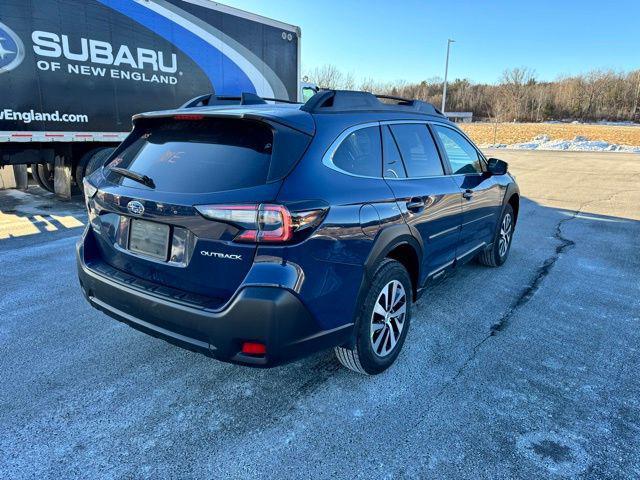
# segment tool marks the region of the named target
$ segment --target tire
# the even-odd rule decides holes
[[[478,260],[481,264],[492,267],[497,267],[503,265],[507,259],[509,254],[514,231],[515,219],[513,210],[511,205],[507,204],[504,209],[503,213],[497,225],[492,247],[484,251],[478,256]]]
[[[38,164],[30,164],[32,176],[38,185],[43,189],[48,190],[48,188],[40,177],[38,169]]]
[[[89,161],[85,170],[85,176],[91,174],[103,165],[106,160],[113,152],[116,148],[103,148],[103,149],[95,153]]]
[[[83,184],[82,182],[84,177],[89,175],[102,166],[107,158],[114,150],[114,148],[109,148],[102,147],[88,151],[80,160],[75,171],[75,177],[76,183],[80,190],[83,191]]]
[[[104,147],[100,147],[88,151],[82,155],[76,166],[74,173],[74,178],[78,186],[82,191],[82,181],[85,175],[85,171],[88,163],[93,155],[100,151]]]
[[[408,273],[402,264],[394,260],[387,259],[381,263],[375,273],[368,291],[359,309],[355,324],[356,336],[354,348],[336,347],[335,354],[342,365],[358,373],[369,375],[379,374],[391,366],[399,355],[405,340],[410,325],[412,296],[412,284]],[[387,297],[395,298],[397,303],[388,308]],[[397,315],[381,314],[388,311]],[[403,309],[403,314],[396,313]],[[389,294],[395,291],[395,296]]]
[[[34,177],[37,183],[48,192],[54,193],[54,167],[51,165],[46,163],[44,164],[37,164],[35,172]]]

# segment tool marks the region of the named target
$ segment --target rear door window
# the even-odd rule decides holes
[[[308,142],[306,137],[296,148],[296,141],[287,141],[289,147],[293,144],[295,148],[286,148],[286,155],[276,155],[274,144],[278,139],[271,127],[265,123],[231,119],[177,120],[162,119],[151,122],[146,126],[136,127],[140,134],[107,166],[117,166],[148,176],[154,181],[157,191],[184,193],[203,193],[254,187],[279,178],[288,172],[290,167],[302,154]],[[130,187],[143,188],[140,183],[112,173],[108,180]]]
[[[414,177],[441,176],[444,172],[437,148],[429,130],[426,124],[400,124],[389,126],[392,132],[402,156],[408,177]]]
[[[388,126],[384,125],[382,129],[383,157],[383,176],[386,178],[406,178],[406,173],[401,156],[394,138],[391,133]]]
[[[332,157],[332,161],[335,166],[344,171],[356,175],[372,177],[381,177],[382,161],[380,131],[378,127],[366,127],[352,132],[346,137],[335,151]]]

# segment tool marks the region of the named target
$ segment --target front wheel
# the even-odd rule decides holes
[[[402,264],[394,260],[385,260],[377,269],[368,292],[363,302],[360,306],[356,324],[356,336],[354,348],[336,347],[335,352],[338,359],[344,366],[359,373],[370,375],[381,373],[392,365],[398,356],[405,340],[410,323],[412,290],[412,284],[408,273]]]
[[[507,259],[510,249],[514,229],[515,221],[514,213],[511,205],[507,204],[504,209],[502,216],[498,224],[492,247],[479,255],[478,259],[481,264],[494,267],[501,266]]]

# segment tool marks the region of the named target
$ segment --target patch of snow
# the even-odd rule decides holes
[[[601,125],[622,126],[640,126],[640,124],[630,121],[611,121],[601,120],[595,123],[596,124]]]
[[[592,125],[598,125],[621,126],[640,126],[640,123],[635,122],[631,121],[609,121],[605,120],[591,121],[582,121],[576,120],[564,119],[562,120],[549,120],[541,122],[547,124],[569,124]]]
[[[480,146],[483,148],[508,149],[529,150],[550,150],[573,151],[592,151],[609,152],[640,153],[640,146],[630,146],[614,144],[599,140],[589,140],[583,136],[577,136],[572,140],[551,140],[548,135],[538,135],[528,142],[518,143],[509,145],[505,144],[487,144]]]

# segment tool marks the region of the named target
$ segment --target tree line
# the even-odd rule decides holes
[[[585,74],[561,77],[554,81],[538,81],[533,70],[526,68],[506,69],[496,84],[475,83],[467,79],[457,79],[448,82],[446,111],[473,111],[474,118],[501,122],[524,121],[536,122],[553,120],[610,121],[631,121],[640,122],[640,69],[628,72],[616,72],[608,70],[593,70]],[[309,80],[324,88],[355,89],[376,93],[424,100],[441,107],[443,79],[435,78],[415,83],[401,81],[391,82],[380,82],[373,79],[367,79],[357,82],[352,74],[346,74],[330,64],[314,69],[307,73]]]

